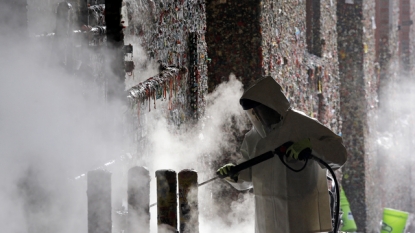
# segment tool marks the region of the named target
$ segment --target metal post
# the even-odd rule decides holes
[[[99,170],[89,171],[87,175],[87,188],[88,210],[88,233],[111,233],[112,226],[111,211],[111,173],[107,171],[102,169],[97,169]]]
[[[177,181],[176,172],[172,170],[156,170],[157,188],[157,212],[158,232],[177,232],[177,185]]]
[[[185,169],[180,171],[178,175],[179,193],[179,203],[180,225],[180,233],[199,233],[198,210],[198,176],[196,171],[192,170]]]
[[[150,178],[149,171],[144,167],[135,166],[128,171],[128,229],[127,233],[146,233],[150,232],[150,224],[149,226],[150,218],[149,206],[150,196]]]

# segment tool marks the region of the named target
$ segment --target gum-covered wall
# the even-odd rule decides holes
[[[207,2],[207,32],[206,39],[210,61],[208,73],[209,91],[228,77],[230,73],[234,73],[243,83],[247,87],[260,77],[266,75],[272,75],[282,86],[293,107],[300,110],[317,119],[337,133],[341,132],[341,122],[339,112],[339,79],[337,66],[336,13],[336,5],[334,1],[321,1],[318,7],[314,7],[314,15],[318,15],[317,22],[313,32],[321,39],[312,43],[320,49],[318,56],[314,54],[309,53],[306,41],[306,17],[313,17],[310,13],[306,14],[306,1],[283,2],[279,1],[246,1],[212,0]]]
[[[323,124],[329,127],[336,133],[341,133],[341,122],[339,112],[339,84],[337,53],[336,28],[336,2],[322,0],[309,7],[306,1],[298,1],[288,2],[263,0],[261,4],[262,54],[263,58],[262,65],[262,74],[274,76],[285,90],[285,94],[289,99],[293,108],[300,110],[312,117],[316,118]],[[313,36],[313,41],[307,41],[307,36]],[[309,26],[309,32],[306,31]]]
[[[180,121],[183,122],[189,119],[193,119],[203,114],[205,102],[204,97],[207,92],[207,58],[205,38],[206,23],[205,14],[205,5],[203,0],[194,1],[182,0],[176,1],[164,0],[146,1],[127,1],[127,8],[129,12],[129,25],[126,31],[126,37],[132,37],[146,52],[146,60],[151,61],[159,61],[169,66],[184,67],[190,70],[186,77],[182,77],[187,80],[187,86],[183,86],[182,98],[176,98],[174,105],[176,109],[183,112],[180,116]],[[196,56],[191,57],[191,50],[195,52]],[[196,68],[192,70],[191,64],[196,64]],[[152,77],[141,77],[142,81]]]

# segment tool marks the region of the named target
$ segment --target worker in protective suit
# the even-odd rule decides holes
[[[253,187],[255,198],[255,233],[290,233],[327,232],[332,230],[332,226],[326,173],[326,169],[322,167],[315,161],[310,159],[303,170],[299,172],[292,171],[276,156],[243,171],[227,180],[231,185],[240,190],[245,190]],[[303,166],[305,162],[300,160],[306,150],[311,150],[313,155],[319,157],[333,168],[337,169],[345,163],[347,158],[347,153],[340,137],[314,119],[307,116],[303,113],[292,109],[279,84],[271,77],[265,77],[246,90],[240,100],[240,104],[247,113],[253,125],[252,129],[246,134],[240,150],[244,159],[238,163],[245,161],[269,151],[273,151],[281,145],[289,141],[294,143],[287,149],[285,161],[289,166],[297,169]],[[226,175],[234,164],[227,164],[218,169],[218,174]]]

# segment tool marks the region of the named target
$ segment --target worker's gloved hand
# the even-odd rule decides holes
[[[310,139],[308,138],[301,140],[292,144],[286,151],[286,156],[293,159],[299,160],[303,160],[311,158],[311,152],[312,152]]]
[[[219,168],[216,172],[217,175],[221,178],[228,178],[228,177],[234,181],[235,182],[237,182],[237,174],[232,174],[232,176],[229,174],[232,168],[236,166],[235,165],[231,163],[229,163]]]

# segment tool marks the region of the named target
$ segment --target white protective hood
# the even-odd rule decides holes
[[[259,80],[255,83],[249,88],[245,91],[240,100],[247,99],[252,100],[267,106],[277,111],[280,115],[284,116],[289,109],[290,108],[290,104],[285,96],[282,92],[282,87],[271,77],[269,76]]]
[[[255,197],[255,208],[256,214],[255,233],[291,233],[326,232],[331,230],[331,221],[326,173],[326,169],[322,169],[314,160],[309,160],[305,169],[298,173],[291,171],[277,157],[273,158],[241,172],[237,183],[229,182],[237,189],[245,189],[253,186]],[[283,116],[283,122],[280,127],[271,132],[268,136],[262,139],[254,129],[247,133],[241,147],[243,158],[242,162],[274,149],[288,141],[295,142],[305,138],[310,138],[314,155],[318,156],[328,163],[335,164],[339,167],[345,163],[347,156],[346,150],[342,143],[342,139],[316,120],[307,116],[301,112],[292,109],[279,84],[271,77],[266,77],[256,82],[253,86],[246,90],[241,99],[249,99],[265,105],[273,109]],[[290,161],[290,166],[298,169],[303,165],[303,161]]]

